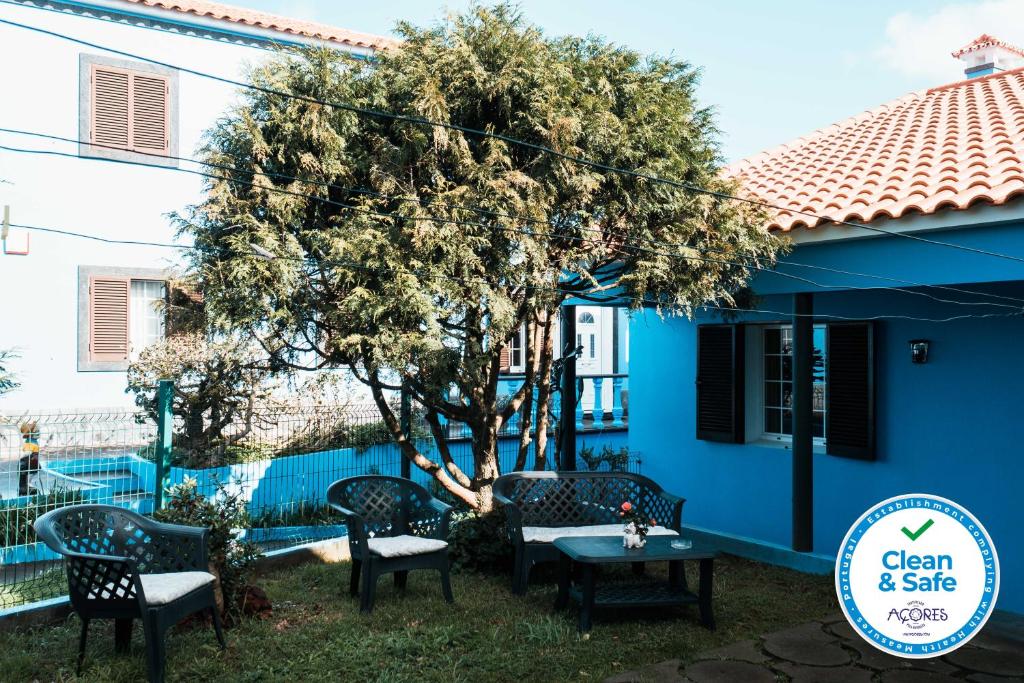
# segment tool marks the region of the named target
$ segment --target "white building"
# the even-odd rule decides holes
[[[102,236],[109,239],[164,243],[177,241],[167,215],[199,201],[203,178],[180,171],[198,167],[173,157],[193,157],[205,131],[237,100],[235,87],[184,71],[188,69],[244,81],[246,66],[270,58],[275,45],[327,45],[366,57],[394,40],[197,0],[73,0],[4,0],[0,5],[0,32],[0,89],[4,101],[0,121],[0,195],[0,206],[10,206],[10,227],[0,253],[0,349],[15,348],[20,356],[12,366],[23,386],[0,399],[0,408],[77,408],[127,406],[125,369],[132,354],[164,334],[163,322],[151,303],[164,297],[166,271],[181,264],[181,250],[149,246],[114,244],[18,227],[22,225]],[[178,68],[154,64],[123,53],[158,60]],[[60,155],[13,151],[9,148],[50,152]]]
[[[628,375],[629,353],[628,325],[625,309],[617,307],[585,306],[579,305],[575,307],[576,323],[576,347],[583,347],[576,361],[576,375],[584,379],[581,405],[588,414],[594,407],[594,378],[601,378],[602,407],[606,411],[611,411],[615,398],[614,375]],[[525,329],[521,328],[518,334],[509,343],[507,358],[503,353],[503,372],[513,377],[525,373]],[[559,357],[568,345],[562,341],[562,325],[558,323],[555,327],[554,338],[555,357]],[[620,389],[626,386],[623,380]]]

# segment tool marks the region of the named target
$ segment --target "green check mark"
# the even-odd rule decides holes
[[[902,527],[901,531],[912,541],[915,541],[934,524],[934,519],[929,519],[916,531],[912,532],[906,527]]]

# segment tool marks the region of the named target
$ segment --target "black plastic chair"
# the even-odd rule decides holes
[[[50,511],[35,521],[37,536],[50,548],[64,557],[72,606],[82,622],[77,665],[79,673],[84,659],[89,622],[93,619],[115,619],[115,651],[128,651],[134,619],[141,619],[145,636],[149,680],[158,683],[164,679],[166,631],[187,615],[208,609],[212,616],[217,638],[222,648],[226,647],[215,599],[215,577],[207,571],[207,529],[160,523],[120,507],[104,505],[74,505]]]
[[[394,573],[395,586],[404,591],[409,570],[434,569],[440,572],[444,599],[449,603],[454,602],[450,582],[447,538],[453,508],[432,497],[426,489],[406,479],[384,476],[357,476],[334,482],[327,491],[327,502],[346,517],[352,564],[350,595],[361,597],[360,610],[365,614],[372,612],[377,580],[381,574]],[[360,594],[360,576],[363,581]]]

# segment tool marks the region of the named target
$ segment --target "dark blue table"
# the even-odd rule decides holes
[[[649,536],[643,549],[624,549],[621,535],[595,537],[564,537],[555,539],[553,544],[561,552],[560,561],[559,590],[555,605],[556,610],[567,608],[570,597],[580,603],[579,632],[591,630],[593,607],[665,607],[698,604],[702,624],[713,630],[715,626],[711,602],[714,560],[719,553],[709,546],[695,543],[691,549],[681,550],[672,548],[670,542],[679,538],[674,536]],[[599,587],[595,585],[595,566],[601,564],[632,564],[665,561],[669,563],[669,580],[667,584],[654,582],[632,583],[617,583]],[[699,586],[696,594],[688,590],[682,563],[688,560],[699,562]],[[573,585],[572,576],[573,562],[579,567],[581,578],[580,585]]]

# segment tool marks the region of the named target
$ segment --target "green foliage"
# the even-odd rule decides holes
[[[295,433],[282,445],[276,449],[276,455],[283,456],[323,451],[328,449],[353,448],[357,454],[362,454],[374,446],[393,443],[393,436],[383,420],[378,417],[369,419],[366,415],[341,412],[327,420],[313,420],[302,430]],[[422,420],[422,412],[413,413],[411,423],[413,440],[427,439],[431,436],[429,429]]]
[[[454,568],[465,571],[507,574],[510,570],[513,558],[512,547],[508,539],[505,515],[501,508],[489,513],[479,513],[471,511],[458,512],[454,515],[449,537],[449,554]]]
[[[339,513],[326,505],[315,504],[303,502],[284,510],[266,511],[259,515],[250,518],[250,528],[256,528],[298,526],[320,526],[342,524],[344,520],[340,517]]]
[[[238,539],[238,530],[251,527],[246,504],[242,497],[241,491],[231,492],[222,484],[218,483],[216,494],[210,499],[199,492],[197,482],[193,479],[187,479],[182,483],[172,487],[166,507],[153,514],[159,521],[211,529],[208,539],[209,560],[211,567],[219,578],[225,614],[232,621],[239,619],[239,598],[246,585],[249,573],[253,564],[260,555],[258,547],[250,542]]]
[[[18,357],[17,353],[12,350],[0,350],[0,395],[10,392],[18,388],[20,384],[17,380],[15,375],[8,368],[10,362]]]
[[[595,453],[594,447],[586,446],[579,449],[577,455],[586,465],[589,471],[597,471],[601,470],[612,471],[626,471],[629,465],[630,453],[628,447],[623,447],[617,450],[612,449],[609,445],[604,444],[600,453]]]
[[[59,508],[84,502],[84,497],[81,491],[56,489],[48,493],[31,496],[26,499],[0,501],[0,547],[6,547],[33,543],[37,541],[34,524],[37,518],[50,511]]]
[[[36,575],[8,583],[0,583],[0,609],[4,609],[47,599],[59,597],[67,594],[68,586],[66,574],[63,568],[59,567],[43,571]]]
[[[175,465],[193,468],[216,467],[249,457],[251,447],[242,443],[253,430],[259,407],[269,400],[273,388],[269,383],[272,373],[266,363],[260,362],[252,344],[235,338],[227,338],[211,341],[200,333],[174,335],[149,346],[129,365],[126,392],[135,394],[135,403],[153,419],[157,417],[156,385],[160,379],[174,379],[172,411],[176,419],[176,428],[173,437],[173,461]]]
[[[761,228],[763,216],[748,205],[556,158],[534,147],[311,103],[314,98],[430,119],[480,130],[683,183],[731,193],[737,185],[722,178],[713,116],[697,103],[698,68],[673,57],[648,57],[593,36],[550,38],[507,5],[474,8],[428,29],[400,24],[403,46],[363,61],[330,49],[286,53],[253,69],[249,79],[265,90],[249,90],[207,135],[203,161],[234,169],[209,180],[205,199],[177,220],[182,231],[194,237],[192,272],[201,283],[207,315],[215,328],[255,334],[282,364],[359,368],[383,415],[392,413],[383,392],[405,383],[420,406],[466,423],[474,436],[474,468],[469,491],[442,474],[443,485],[468,503],[487,510],[491,503],[485,483],[498,468],[494,431],[501,420],[496,389],[501,352],[515,329],[549,319],[568,296],[618,290],[635,309],[654,299],[664,312],[688,314],[704,303],[732,303],[755,267],[771,266],[780,243]],[[452,385],[459,387],[460,401],[442,399]],[[252,243],[279,258],[258,258]],[[284,91],[307,99],[286,98],[268,91]],[[312,182],[286,181],[281,176],[302,177]]]

